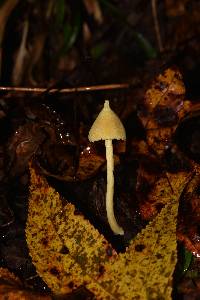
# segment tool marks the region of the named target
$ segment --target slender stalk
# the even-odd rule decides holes
[[[131,85],[128,83],[122,83],[120,84],[110,84],[100,85],[88,86],[84,86],[69,88],[58,89],[58,88],[47,89],[47,88],[28,87],[24,87],[0,86],[0,91],[13,92],[33,93],[37,93],[39,94],[47,92],[50,94],[57,93],[55,92],[60,93],[67,94],[81,92],[88,92],[104,90],[126,89],[130,88]]]
[[[117,234],[123,235],[124,233],[123,229],[118,225],[116,220],[115,218],[113,205],[114,185],[114,176],[113,172],[114,168],[113,149],[112,140],[110,139],[106,139],[108,140],[105,140],[106,151],[107,167],[107,183],[106,202],[106,208],[108,221],[111,228],[114,233]]]

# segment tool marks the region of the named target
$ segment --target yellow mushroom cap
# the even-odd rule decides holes
[[[119,118],[111,108],[110,108],[108,99],[106,100],[103,108],[97,117],[92,126],[90,130],[88,135],[89,141],[93,142],[101,140],[114,139],[121,140],[119,139],[124,140],[126,139],[126,135],[124,127],[122,123]]]

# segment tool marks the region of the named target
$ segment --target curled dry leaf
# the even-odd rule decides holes
[[[58,193],[52,188],[48,184],[45,179],[37,174],[33,168],[31,168],[31,182],[28,219],[26,229],[27,242],[32,259],[39,274],[52,290],[56,294],[63,294],[70,292],[78,287],[83,285],[91,292],[95,295],[95,299],[117,299],[121,300],[138,299],[159,299],[171,299],[172,283],[172,277],[177,260],[176,249],[176,223],[179,200],[180,195],[188,179],[188,175],[183,173],[175,175],[170,179],[175,192],[173,194],[167,180],[159,182],[161,186],[155,190],[155,197],[164,198],[166,204],[159,214],[131,243],[126,253],[117,255],[110,245],[105,239],[81,214],[77,214],[74,205],[67,203],[63,203]]]

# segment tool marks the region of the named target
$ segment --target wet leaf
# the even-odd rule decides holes
[[[26,229],[27,241],[31,256],[34,263],[39,274],[52,290],[55,294],[64,294],[83,285],[91,292],[95,295],[96,299],[144,299],[171,299],[172,285],[172,277],[177,259],[176,244],[176,223],[179,200],[180,195],[188,179],[188,174],[180,174],[174,175],[170,178],[173,190],[173,194],[167,180],[160,182],[160,186],[155,191],[155,197],[161,197],[165,199],[165,206],[152,222],[132,241],[126,253],[117,255],[105,239],[81,214],[76,212],[75,207],[69,203],[64,203],[58,193],[48,185],[45,179],[37,174],[34,169],[31,169],[31,182],[28,219]]]
[[[146,139],[138,143],[134,146],[138,156],[140,159],[140,166],[138,170],[137,191],[139,193],[141,214],[144,220],[148,220],[157,214],[163,206],[163,198],[154,196],[154,190],[157,189],[158,179],[166,177],[169,186],[171,181],[168,177],[168,171],[172,173],[189,172],[192,168],[192,164],[180,151],[174,142],[175,133],[178,126],[184,115],[188,112],[191,107],[191,102],[185,99],[185,88],[182,77],[179,71],[175,69],[166,69],[163,73],[158,75],[145,94],[144,100],[139,111],[139,117],[146,131]],[[173,182],[173,177],[171,174],[170,176]]]
[[[199,204],[200,197],[199,193],[200,181],[200,170],[198,165],[194,167],[193,175],[191,179],[185,187],[183,196],[181,197],[178,221],[177,235],[180,241],[183,241],[186,248],[195,256],[199,257],[200,253],[199,229],[200,214],[199,213],[200,209]]]
[[[158,180],[155,182],[154,187],[146,196],[146,202],[142,203],[140,207],[141,213],[146,220],[152,219],[168,202],[169,198],[169,195],[177,192],[182,187],[177,179],[178,178],[182,179],[182,185],[186,185],[190,178],[191,178],[191,174],[186,172],[180,172],[177,174],[169,174],[168,172],[167,176],[162,177]],[[168,193],[166,193],[166,190],[168,190]]]
[[[190,102],[185,100],[185,88],[183,82],[182,77],[179,71],[171,69],[167,69],[163,74],[158,75],[154,82],[152,83],[151,87],[147,90],[141,112],[139,116],[146,130],[147,142],[150,147],[159,155],[163,155],[167,148],[171,147],[173,135],[177,127],[179,121],[183,116],[189,109],[191,105]]]
[[[24,288],[20,280],[15,275],[4,268],[0,268],[0,299],[15,300],[34,300],[38,299],[43,300],[51,300],[52,298],[51,296],[43,294],[36,293],[29,290],[24,289]]]
[[[84,180],[95,175],[98,171],[105,163],[106,162],[105,157],[103,157],[96,152],[92,143],[89,143],[81,152],[79,158],[79,164],[76,175],[76,179],[79,180]]]

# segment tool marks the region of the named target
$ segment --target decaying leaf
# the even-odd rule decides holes
[[[167,148],[171,146],[172,142],[172,138],[179,121],[183,116],[189,109],[191,104],[189,101],[185,101],[185,88],[183,82],[182,77],[179,71],[171,69],[167,69],[164,73],[159,75],[152,84],[152,85],[147,91],[145,95],[144,103],[142,111],[139,116],[146,130],[147,140],[148,145],[159,155],[163,155]]]
[[[200,209],[199,203],[200,199],[199,191],[200,183],[200,169],[198,165],[195,171],[192,178],[186,186],[184,190],[183,196],[180,202],[180,210],[178,218],[178,222],[177,235],[180,241],[183,241],[187,249],[197,257],[199,257],[200,253],[199,231]]]
[[[48,185],[45,179],[37,175],[33,169],[31,169],[31,182],[29,212],[26,231],[27,241],[32,258],[39,274],[53,291],[57,294],[62,294],[73,290],[82,285],[86,286],[92,282],[95,288],[99,289],[96,282],[102,271],[101,266],[112,257],[116,253],[105,239],[93,227],[81,214],[76,214],[74,205],[67,203],[64,207],[58,193]]]
[[[9,300],[38,300],[36,299],[45,300],[51,300],[52,298],[51,296],[43,294],[39,294],[31,291],[24,288],[20,280],[15,275],[4,268],[0,268],[0,299]]]
[[[91,177],[98,172],[98,171],[105,163],[106,162],[105,157],[103,157],[97,153],[93,150],[93,147],[90,142],[87,147],[84,148],[80,154],[79,160],[79,164],[78,169],[76,175],[76,179],[79,180],[84,180],[90,177]]]
[[[138,299],[171,299],[172,283],[172,276],[176,263],[176,221],[178,208],[179,198],[188,178],[188,174],[181,174],[173,175],[171,179],[171,183],[174,189],[174,193],[172,193],[171,188],[168,184],[167,179],[159,184],[155,192],[155,197],[159,197],[165,199],[166,204],[159,215],[134,239],[125,254],[119,254],[118,256],[108,243],[81,214],[77,214],[74,206],[69,203],[63,203],[58,193],[47,184],[46,180],[38,175],[32,167],[31,170],[31,182],[28,219],[26,229],[27,241],[31,256],[39,274],[52,290],[55,294],[63,294],[83,285],[95,295],[96,299],[117,299],[121,300]]]
[[[168,172],[167,176],[161,178],[155,182],[154,187],[152,191],[150,191],[146,197],[147,201],[143,204],[142,203],[140,207],[141,213],[144,219],[149,220],[157,214],[168,202],[170,195],[174,195],[174,193],[180,195],[180,189],[182,189],[182,185],[185,186],[190,178],[191,178],[191,173],[189,172],[180,172],[177,174],[169,174]],[[181,186],[179,180],[182,180],[182,184]],[[177,181],[177,177],[178,175],[178,179]]]
[[[106,265],[106,274],[100,283],[106,285],[109,281],[110,278],[117,283],[114,285],[110,285],[110,292],[116,296],[116,299],[171,299],[172,285],[172,277],[177,260],[176,247],[176,223],[180,194],[181,194],[186,183],[189,179],[187,174],[171,175],[172,188],[175,190],[173,194],[166,178],[158,181],[154,196],[164,200],[165,204],[166,204],[159,215],[133,240],[125,254],[121,254],[118,259],[111,264]]]
[[[179,1],[175,0],[177,1],[171,0],[165,0],[166,12],[169,17],[171,17],[180,16],[184,14],[186,10],[186,6],[187,2],[190,2],[187,0],[180,0],[182,1],[177,0]]]
[[[165,177],[168,178],[168,183],[170,186],[170,180],[168,177],[167,171],[173,172],[188,171],[192,168],[192,163],[186,158],[182,154],[176,146],[174,142],[174,138],[176,130],[180,121],[183,117],[191,108],[192,105],[190,101],[185,100],[185,89],[181,74],[178,70],[172,69],[167,69],[154,80],[150,87],[146,92],[139,114],[139,117],[146,131],[146,140],[136,144],[134,147],[140,160],[139,161],[140,167],[138,168],[137,189],[140,199],[140,206],[142,218],[149,221],[163,206],[163,199],[155,196],[154,190],[157,189],[158,179]]]

